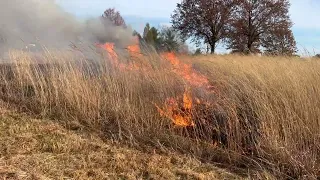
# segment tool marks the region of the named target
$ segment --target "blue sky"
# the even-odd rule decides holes
[[[170,21],[170,16],[179,0],[56,0],[65,10],[79,17],[85,18],[86,17],[93,17],[101,15],[104,10],[110,7],[114,7],[120,11],[125,18],[127,23],[137,30],[141,30],[146,22],[150,22],[154,26],[158,26],[161,24],[168,24]],[[290,14],[294,24],[293,29],[296,39],[298,48],[300,49],[300,54],[306,54],[305,49],[312,55],[315,53],[320,53],[320,10],[320,0],[290,0],[291,4]],[[223,47],[219,49],[223,52]]]

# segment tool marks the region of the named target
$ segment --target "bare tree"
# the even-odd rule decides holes
[[[192,38],[192,40],[198,44],[203,43],[210,45],[211,53],[215,53],[215,50],[219,42],[225,40],[227,36],[228,32],[228,26],[230,22],[232,14],[235,9],[235,5],[236,0],[184,0],[180,3],[178,3],[173,15],[171,16],[172,20],[173,28],[181,33],[184,38]]]
[[[110,8],[108,9],[103,13],[102,18],[106,18],[107,19],[115,25],[117,26],[121,26],[126,27],[126,25],[125,21],[121,15],[120,12],[115,10],[115,8]]]
[[[289,0],[240,0],[238,3],[236,12],[234,13],[232,22],[230,27],[228,43],[228,49],[230,49],[234,52],[252,53],[260,52],[261,45],[268,51],[278,48],[277,45],[282,43],[274,43],[275,38],[284,43],[287,37],[287,44],[282,44],[283,46],[293,46],[288,49],[295,49],[295,43],[290,27],[291,29],[292,24],[289,15],[289,9],[290,5]],[[285,39],[280,40],[281,37],[285,37]]]

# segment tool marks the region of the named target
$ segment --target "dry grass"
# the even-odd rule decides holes
[[[235,115],[233,121],[238,123],[245,120],[250,127],[245,131],[239,133],[257,137],[256,145],[258,158],[273,170],[274,174],[282,173],[286,174],[289,178],[315,179],[320,177],[320,135],[319,131],[320,125],[320,99],[318,98],[320,94],[320,85],[318,82],[320,78],[320,61],[316,60],[303,60],[295,58],[280,58],[254,57],[250,58],[246,57],[224,56],[226,57],[214,57],[209,59],[206,57],[200,57],[197,61],[198,67],[207,72],[207,74],[219,88],[224,99],[229,99],[229,104],[232,104]],[[255,134],[251,133],[256,130]]]
[[[155,151],[152,153],[145,153],[135,150],[129,148],[114,142],[100,138],[98,134],[86,131],[84,127],[79,124],[73,124],[73,128],[78,130],[68,130],[56,122],[48,119],[35,119],[28,116],[4,109],[2,104],[0,122],[0,179],[105,179],[223,179],[239,179],[241,178],[209,164],[204,164],[193,158],[172,153],[165,155],[160,155]]]
[[[6,102],[22,111],[31,113],[41,118],[55,119],[66,127],[76,122],[89,129],[93,132],[102,133],[106,139],[121,142],[147,152],[151,149],[155,148],[163,153],[174,151],[195,156],[203,162],[218,163],[222,166],[250,176],[254,178],[265,178],[270,177],[270,172],[275,178],[298,179],[315,179],[319,177],[320,137],[319,133],[320,101],[319,97],[320,89],[319,61],[304,61],[292,58],[279,58],[228,56],[217,56],[181,57],[184,61],[193,62],[194,68],[208,77],[213,89],[208,91],[201,87],[191,86],[179,76],[171,71],[169,66],[156,55],[151,55],[139,60],[146,64],[151,64],[152,68],[146,70],[142,69],[123,71],[113,67],[102,57],[97,54],[90,60],[86,60],[84,56],[77,56],[61,53],[47,53],[40,57],[42,63],[34,63],[34,58],[28,54],[13,52],[10,59],[15,63],[1,67],[0,73],[1,85],[0,97]],[[185,87],[191,87],[193,98],[198,98],[203,102],[193,107],[193,118],[196,123],[195,128],[178,128],[173,126],[171,120],[161,117],[155,106],[163,104],[168,98],[182,96]],[[131,59],[124,58],[120,60],[126,61]]]

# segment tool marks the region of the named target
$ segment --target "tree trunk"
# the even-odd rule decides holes
[[[246,53],[251,54],[252,52],[252,43],[249,41],[247,45],[248,46],[247,49],[248,47],[248,52]]]
[[[215,54],[215,49],[216,51],[215,46],[216,48],[216,43],[215,42],[210,44],[211,48],[211,54]]]

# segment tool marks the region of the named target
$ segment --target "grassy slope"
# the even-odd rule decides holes
[[[320,179],[320,136],[319,132],[320,102],[320,61],[285,57],[225,56],[181,56],[181,67],[173,67],[157,56],[152,55],[139,59],[147,65],[152,64],[153,68],[144,65],[136,70],[127,63],[125,69],[112,65],[104,55],[96,57],[95,61],[73,57],[73,54],[56,53],[51,51],[38,58],[45,63],[34,63],[37,59],[27,53],[13,52],[10,57],[13,63],[0,67],[0,98],[11,107],[48,119],[58,119],[65,124],[72,120],[106,136],[102,140],[118,139],[120,143],[130,144],[139,149],[148,148],[161,150],[168,149],[188,155],[210,163],[219,163],[225,167],[250,176],[258,176],[253,179],[268,179],[270,173],[278,179]],[[140,177],[149,174],[155,174],[172,179],[178,170],[172,167],[178,167],[191,174],[195,172],[211,180],[212,177],[197,170],[201,163],[191,164],[188,159],[172,166],[170,158],[178,155],[166,155],[168,164],[152,160],[154,156],[144,154],[133,156],[136,152],[122,156],[134,161],[117,160],[123,165],[119,168],[116,161],[109,163],[107,157],[97,154],[106,165],[97,163],[95,169],[110,169],[114,172]],[[168,101],[176,97],[181,107],[184,91],[189,87],[194,101],[199,98],[200,104],[194,103],[191,114],[193,120],[197,123],[195,128],[184,128],[174,127],[170,118],[161,116],[155,105],[164,106]],[[61,153],[69,157],[82,149],[87,150],[74,139],[67,141],[61,134],[57,137],[45,137],[41,150]],[[198,73],[206,76],[213,88],[206,90],[205,86],[197,86],[200,79],[184,63],[192,63]],[[75,161],[87,164],[95,161],[80,154]],[[90,169],[90,165],[85,166],[72,164],[78,169]],[[136,59],[121,57],[120,62],[124,63]],[[69,169],[73,172],[72,168],[61,167],[60,174]],[[184,108],[178,107],[177,112],[183,112]],[[67,164],[58,159],[57,164]],[[132,165],[133,161],[144,166]],[[194,169],[190,173],[183,168]],[[87,145],[90,151],[93,145]],[[156,164],[150,167],[150,161]],[[219,142],[216,146],[211,142]],[[188,164],[182,168],[180,164]],[[171,60],[175,65],[177,60]],[[7,150],[9,145],[3,145]],[[47,142],[52,142],[50,147]]]
[[[73,131],[65,128],[53,120],[36,119],[1,108],[0,112],[0,179],[71,179],[144,179],[229,179],[240,179],[240,178],[223,170],[208,164],[203,164],[193,158],[175,154],[161,155],[156,153],[152,154],[145,153],[135,150],[107,141],[102,141],[97,135],[87,132],[77,125],[73,125]]]

